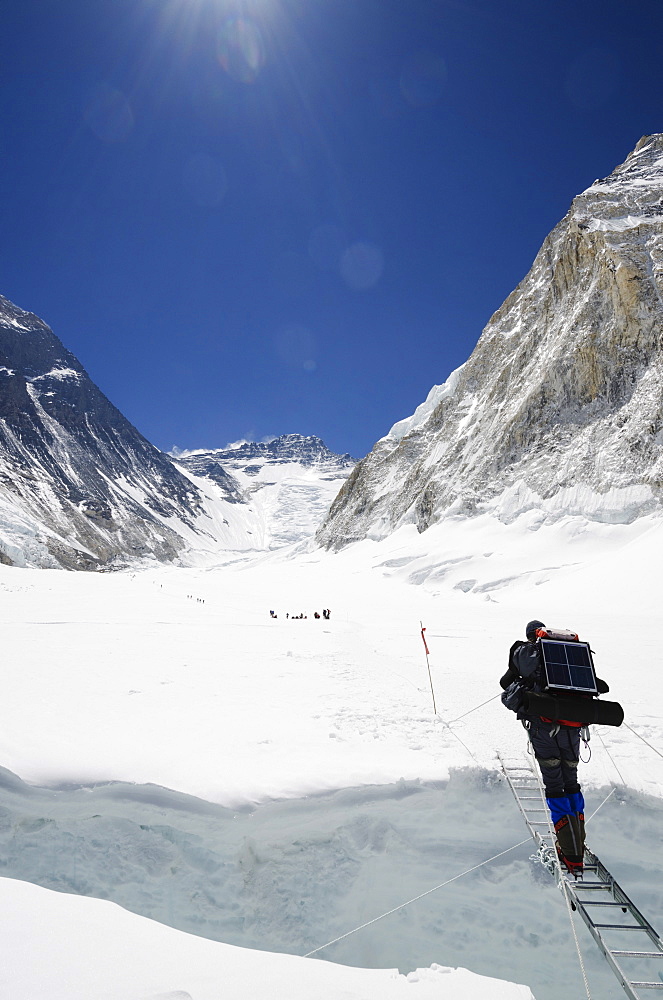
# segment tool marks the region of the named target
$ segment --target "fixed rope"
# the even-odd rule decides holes
[[[307,958],[375,923],[453,882],[492,862],[529,842],[529,837],[524,840],[476,865],[436,886],[360,925],[302,956]]]
[[[614,786],[612,789],[604,799],[602,802],[594,811],[585,821],[586,826],[594,817],[599,811],[607,802],[617,789]]]
[[[437,716],[440,720],[447,728],[451,734],[451,735],[455,737],[468,753],[470,755],[477,765],[481,766],[479,761],[469,748],[453,729],[451,729],[451,724],[449,723],[438,713]]]
[[[501,691],[497,694],[478,705],[470,709],[458,717],[448,722],[438,714],[438,716],[451,733],[465,749],[475,762],[480,765],[480,763],[476,757],[454,730],[451,729],[451,726],[473,712],[483,707],[501,696]]]
[[[605,751],[617,773],[619,776],[621,783],[625,786],[625,782],[620,770],[611,754],[606,745],[600,732],[597,729],[597,734]]]
[[[655,747],[629,725],[625,721],[623,724],[635,735],[654,751],[656,753],[663,758],[663,753]]]
[[[496,699],[496,698],[501,697],[502,692],[498,692],[498,693],[489,699],[474,707],[464,713],[460,716],[446,724],[450,725],[459,721],[480,708],[483,707]]]

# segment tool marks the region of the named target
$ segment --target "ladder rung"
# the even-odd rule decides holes
[[[615,956],[623,957],[644,958],[656,958],[663,959],[663,951],[647,952],[643,951],[617,950],[611,949],[611,953]]]
[[[603,928],[616,930],[641,931],[649,933],[649,929],[641,925],[608,924],[604,924],[594,923],[593,926],[598,929],[603,929]]]
[[[629,985],[635,988],[642,988],[663,990],[663,981],[656,982],[640,981],[642,982],[634,981],[629,981]]]
[[[616,901],[598,900],[579,900],[580,903],[585,906],[606,906],[621,907],[626,910],[630,908],[627,905],[621,902]]]

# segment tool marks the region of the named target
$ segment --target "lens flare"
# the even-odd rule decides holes
[[[291,324],[280,330],[276,338],[276,351],[281,360],[291,367],[309,372],[314,372],[317,366],[315,359],[316,343],[313,334],[307,327],[299,324]]]
[[[253,21],[242,17],[229,17],[223,24],[219,32],[217,47],[217,56],[221,65],[231,78],[243,83],[251,83],[256,80],[265,62],[265,49],[261,33]]]
[[[134,116],[130,105],[123,92],[104,83],[96,87],[89,95],[83,111],[83,119],[90,129],[98,138],[107,143],[118,143],[127,139],[134,127]]]
[[[375,286],[380,279],[384,268],[384,259],[383,254],[379,247],[367,242],[362,241],[353,244],[344,251],[340,263],[340,273],[347,285],[354,290],[365,290]]]

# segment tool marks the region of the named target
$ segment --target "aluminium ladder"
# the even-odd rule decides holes
[[[657,933],[598,858],[586,847],[584,857],[584,877],[577,880],[561,871],[557,859],[553,833],[539,778],[529,761],[522,764],[509,764],[498,754],[502,771],[538,850],[534,857],[555,876],[559,889],[568,893],[572,908],[579,912],[593,937],[630,1000],[644,1000],[639,991],[663,991],[663,942]],[[658,979],[645,978],[653,966],[657,967]]]

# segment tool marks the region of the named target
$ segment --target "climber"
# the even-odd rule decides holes
[[[582,874],[585,841],[584,820],[584,800],[577,774],[582,723],[560,719],[556,721],[530,713],[522,708],[516,713],[527,730],[542,777],[548,806],[557,838],[556,846],[560,860],[574,877]],[[511,646],[507,670],[500,680],[501,687],[505,690],[518,681],[526,690],[543,691],[545,687],[540,651],[537,641],[541,634],[546,635],[546,627],[541,621],[533,620],[525,626],[526,641],[518,640]],[[605,682],[596,677],[598,693],[610,690]]]

